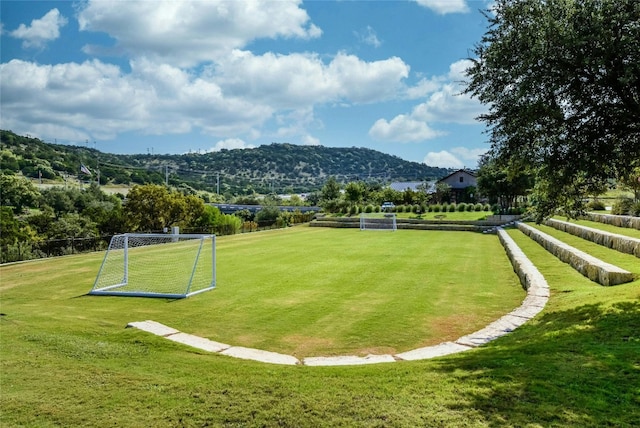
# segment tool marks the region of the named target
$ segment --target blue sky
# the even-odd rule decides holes
[[[2,128],[50,142],[83,145],[114,153],[181,153],[255,147],[269,143],[318,144],[330,147],[367,147],[405,159],[443,167],[475,167],[479,155],[488,149],[484,125],[474,120],[486,107],[460,93],[471,50],[486,31],[486,20],[479,11],[490,7],[491,0],[343,1],[74,1],[1,1],[1,30],[0,101]]]

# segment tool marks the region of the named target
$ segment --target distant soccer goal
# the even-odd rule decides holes
[[[92,289],[89,294],[96,295],[177,298],[185,298],[215,288],[216,282],[216,256],[215,235],[173,234],[129,234],[115,235],[111,241]]]
[[[393,231],[397,230],[396,217],[395,213],[361,213],[360,218],[360,230],[389,230]]]

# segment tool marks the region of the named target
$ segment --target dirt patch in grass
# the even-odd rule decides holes
[[[473,332],[485,327],[487,323],[484,322],[480,316],[459,314],[453,314],[451,315],[431,318],[428,327],[431,333],[431,339],[423,344],[426,346],[435,345],[442,342],[455,340],[465,335]]]

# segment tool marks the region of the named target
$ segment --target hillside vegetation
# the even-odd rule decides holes
[[[237,149],[206,153],[192,153],[179,155],[155,154],[120,155],[102,152],[88,146],[73,146],[47,143],[35,138],[20,136],[10,131],[1,130],[0,161],[4,173],[21,173],[27,177],[61,181],[70,177],[89,178],[80,173],[81,164],[89,168],[95,180],[98,175],[101,184],[160,184],[166,181],[175,186],[188,185],[199,190],[218,191],[233,195],[257,193],[289,193],[310,192],[319,190],[329,176],[335,176],[338,181],[344,183],[355,180],[373,181],[383,183],[394,181],[415,181],[445,177],[451,170],[429,166],[365,148],[336,148],[275,143],[252,149]]]

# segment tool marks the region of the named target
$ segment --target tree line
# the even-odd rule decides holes
[[[71,187],[56,186],[40,190],[29,180],[21,176],[1,173],[0,178],[1,196],[0,219],[0,259],[1,263],[51,256],[62,255],[79,251],[104,249],[112,235],[128,232],[150,232],[163,233],[176,226],[184,233],[208,233],[220,235],[234,234],[244,231],[253,231],[266,227],[282,227],[295,223],[309,221],[312,215],[298,212],[282,212],[267,199],[264,203],[270,204],[254,215],[250,213],[224,214],[216,207],[206,204],[202,198],[160,185],[153,184],[132,186],[125,199],[121,194],[106,194],[95,182],[83,189]]]

